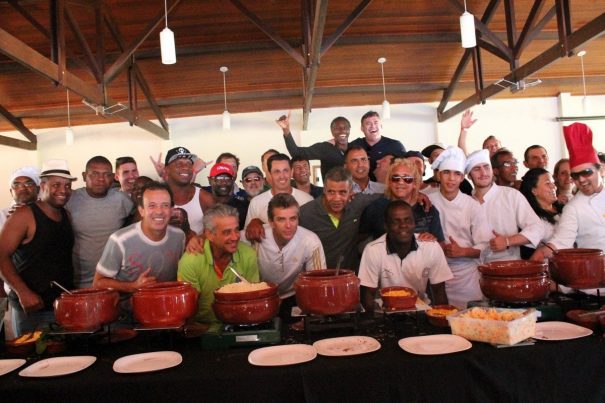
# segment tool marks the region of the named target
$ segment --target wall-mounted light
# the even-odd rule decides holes
[[[165,0],[165,27],[160,33],[161,57],[163,64],[176,64],[176,54],[174,34],[168,27],[167,22],[167,0]]]
[[[66,141],[66,145],[69,146],[73,145],[74,141],[74,133],[71,127],[70,110],[70,104],[69,89],[66,90],[67,106],[67,126],[65,134]]]
[[[224,111],[222,115],[222,124],[223,130],[230,130],[231,126],[230,114],[229,113],[227,107],[226,84],[226,73],[229,69],[225,66],[223,66],[218,69],[222,72],[223,76],[224,98]]]
[[[390,105],[386,98],[386,88],[384,74],[384,63],[386,62],[386,58],[385,57],[381,57],[377,60],[381,67],[381,71],[383,91],[382,115],[382,118],[386,120],[390,119],[391,116]]]
[[[464,6],[465,12],[460,16],[460,20],[461,42],[463,48],[472,48],[476,46],[475,24],[473,15],[467,11],[466,0],[464,2]]]

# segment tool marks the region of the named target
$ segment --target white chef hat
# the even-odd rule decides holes
[[[464,171],[466,159],[463,151],[459,147],[453,146],[449,146],[446,150],[442,152],[432,164],[432,169],[436,169],[441,171],[446,170],[457,171],[462,173]]]
[[[482,149],[473,152],[467,156],[465,168],[465,174],[468,174],[476,165],[480,164],[484,164],[486,163],[491,165],[489,154],[489,151],[486,149]]]
[[[14,180],[18,177],[27,177],[33,180],[38,187],[40,184],[40,171],[37,167],[29,166],[25,166],[20,168],[19,168],[12,173],[9,179],[9,187],[11,187]]]

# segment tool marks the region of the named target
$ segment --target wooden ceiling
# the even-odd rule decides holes
[[[489,97],[531,97],[554,96],[562,92],[582,95],[581,63],[574,53],[585,48],[586,85],[589,95],[605,94],[605,1],[588,0],[467,0],[468,10],[476,16],[479,47],[469,50],[461,49],[458,20],[464,5],[455,0],[168,0],[168,26],[174,31],[177,48],[177,64],[161,64],[158,33],[164,28],[164,2],[160,0],[0,0],[0,132],[19,129],[28,141],[14,143],[2,137],[0,143],[35,149],[35,129],[67,125],[66,88],[70,88],[72,125],[95,124],[127,120],[165,138],[166,119],[223,113],[222,66],[227,66],[228,109],[232,113],[303,108],[306,119],[311,108],[379,104],[383,100],[379,57],[387,57],[384,66],[387,97],[391,103],[438,102],[441,121]],[[509,87],[525,78],[527,84],[539,78],[542,84],[512,92]],[[119,103],[128,108],[115,114],[103,113],[103,109]],[[160,118],[160,125],[149,122]],[[93,108],[81,103],[84,98]]]

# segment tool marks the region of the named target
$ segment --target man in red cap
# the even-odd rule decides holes
[[[215,202],[229,205],[237,209],[239,214],[239,230],[243,229],[249,204],[249,200],[241,198],[233,193],[235,180],[237,175],[231,164],[227,163],[219,162],[212,167],[208,178],[213,198]]]
[[[599,174],[600,162],[596,152],[592,145],[592,133],[589,127],[581,123],[575,123],[564,128],[564,135],[570,158],[571,177],[579,191],[573,199],[565,206],[559,223],[552,238],[543,246],[537,249],[531,259],[536,260],[541,260],[552,255],[555,250],[563,248],[572,248],[576,242],[578,248],[595,248],[605,250],[605,193],[603,189],[603,180]]]

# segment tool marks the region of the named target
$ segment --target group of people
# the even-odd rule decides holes
[[[420,151],[406,150],[400,141],[383,136],[379,113],[371,111],[361,117],[362,137],[349,142],[351,123],[344,117],[336,117],[330,124],[332,139],[306,147],[297,146],[290,131],[289,114],[276,120],[290,156],[271,148],[261,155],[261,166],[244,167],[238,186],[239,158],[229,151],[220,155],[208,170],[208,187],[197,185],[196,176],[209,165],[183,146],[169,150],[164,160],[152,158],[159,180],[139,175],[136,161],[131,157],[117,158],[114,166],[103,155],[90,158],[82,175],[86,186],[72,191],[73,177],[65,160],[46,160],[41,170],[31,166],[17,169],[8,181],[14,204],[0,214],[0,273],[8,299],[7,333],[13,338],[54,320],[52,304],[62,291],[51,282],[70,288],[107,287],[121,291],[124,324],[132,321],[128,297],[137,289],[159,281],[182,280],[190,282],[200,292],[199,311],[193,320],[211,331],[221,328],[212,310],[213,291],[242,277],[251,282],[264,281],[276,283],[282,301],[280,315],[288,320],[295,302],[294,283],[300,271],[340,267],[354,269],[361,281],[362,302],[367,312],[374,312],[378,288],[399,285],[408,286],[433,303],[449,303],[464,308],[469,301],[482,299],[477,267],[480,262],[526,258],[542,260],[561,248],[582,247],[605,249],[605,197],[600,159],[592,145],[592,133],[586,125],[575,123],[564,130],[570,158],[557,162],[552,176],[548,171],[548,151],[537,145],[526,148],[523,164],[529,169],[521,180],[517,179],[518,160],[493,135],[486,138],[482,150],[466,153],[466,135],[474,122],[471,110],[463,113],[458,146],[430,145]],[[310,160],[320,160],[324,188],[311,183]],[[433,175],[422,181],[429,162]]]

